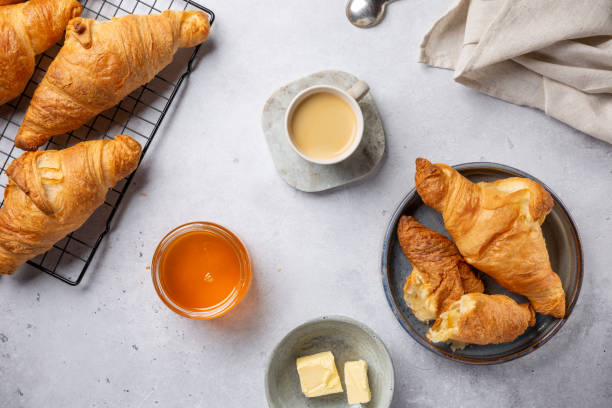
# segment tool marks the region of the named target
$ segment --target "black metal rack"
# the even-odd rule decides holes
[[[149,83],[136,90],[116,106],[100,114],[80,128],[67,134],[55,136],[45,145],[44,149],[61,149],[85,140],[97,139],[101,137],[111,139],[118,134],[127,134],[140,142],[143,147],[141,161],[185,78],[192,70],[192,65],[199,50],[199,45],[192,52],[175,56],[175,60]],[[82,227],[55,244],[51,250],[29,261],[28,264],[74,287],[81,282],[103,238],[110,229],[112,220],[136,172],[110,190],[105,202]],[[36,70],[22,95],[0,107],[0,191],[3,195],[8,181],[5,170],[14,159],[24,153],[14,146],[14,139],[34,91],[61,46],[60,42],[37,58]],[[82,17],[104,20],[129,14],[144,14],[159,13],[166,9],[184,10],[189,9],[199,9],[209,14],[211,26],[215,17],[212,11],[190,0],[80,0],[83,6]]]

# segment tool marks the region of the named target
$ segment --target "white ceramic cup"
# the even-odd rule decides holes
[[[363,81],[358,81],[347,91],[337,87],[329,85],[319,85],[310,87],[300,92],[290,103],[285,115],[285,132],[289,143],[295,152],[304,159],[312,163],[326,165],[335,164],[344,161],[356,151],[360,144],[363,137],[364,129],[364,123],[363,114],[358,102],[362,99],[369,90],[369,86]],[[313,94],[322,92],[325,92],[333,94],[343,99],[351,108],[356,118],[357,126],[355,137],[350,147],[342,154],[336,157],[329,159],[320,159],[311,157],[306,155],[294,144],[290,128],[291,120],[295,110],[304,99]]]

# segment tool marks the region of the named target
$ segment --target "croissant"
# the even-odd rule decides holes
[[[0,0],[0,6],[13,4],[22,2],[24,0]]]
[[[535,324],[535,312],[529,303],[518,304],[512,299],[504,295],[490,295],[478,293],[472,293],[464,295],[452,304],[447,311],[441,314],[427,334],[427,338],[436,343],[440,342],[451,341],[454,348],[460,348],[466,344],[476,344],[480,345],[506,343],[512,341],[525,332],[527,328]]]
[[[424,159],[417,159],[416,188],[425,203],[442,213],[446,227],[467,262],[492,277],[507,289],[527,297],[537,312],[563,318],[565,311],[565,294],[559,277],[552,269],[540,225],[555,204],[552,197],[538,182],[525,178],[513,177],[489,183],[473,183],[445,164],[433,164]]]
[[[79,228],[104,200],[108,190],[137,167],[141,152],[141,146],[129,136],[119,135],[113,140],[102,140],[82,142],[63,150],[55,151],[51,150],[25,153],[11,163],[6,172],[9,178],[9,182],[5,190],[4,203],[0,211],[0,274],[11,274],[28,260],[48,250],[67,234]]]
[[[171,62],[178,48],[191,47],[201,43],[207,38],[210,26],[206,14],[200,11],[177,11],[168,10],[156,15],[130,15],[103,22],[82,18],[72,19],[66,30],[66,38],[63,46],[36,90],[15,140],[16,147],[26,150],[35,150],[53,136],[78,128],[99,113],[112,107],[140,86],[146,83]]]
[[[26,3],[0,7],[0,105],[5,103],[18,96],[25,88],[35,69],[35,56],[48,49],[60,39],[70,19],[81,14],[82,7],[76,0],[31,0]],[[0,0],[0,4],[8,4],[12,1]]]
[[[402,250],[413,266],[412,272],[406,280],[404,288],[404,299],[417,319],[425,322],[434,320],[454,302],[460,298],[464,293],[478,292],[482,293],[485,289],[482,281],[477,277],[472,269],[463,259],[455,245],[446,237],[422,225],[411,216],[401,216],[398,225],[397,234]]]

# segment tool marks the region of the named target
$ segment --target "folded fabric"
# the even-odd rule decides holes
[[[612,0],[459,0],[457,4],[437,22],[425,37],[421,46],[420,62],[433,66],[455,70],[455,81],[487,94],[517,104],[541,109],[549,115],[577,129],[612,144]]]

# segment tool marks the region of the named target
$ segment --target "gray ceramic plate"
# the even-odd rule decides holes
[[[363,406],[369,408],[388,408],[392,401],[394,385],[394,370],[390,356],[385,346],[377,335],[365,325],[347,317],[337,316],[330,316],[309,321],[295,328],[280,341],[271,354],[265,374],[265,387],[268,404],[272,408],[300,408],[304,407],[343,408],[349,407],[345,392],[314,398],[306,398],[301,391],[296,365],[296,358],[329,350],[333,352],[343,388],[346,391],[344,380],[344,363],[348,361],[362,359],[368,363],[368,377],[373,400]]]
[[[436,354],[448,358],[468,363],[481,364],[493,364],[513,360],[529,353],[545,344],[564,324],[569,317],[577,300],[582,282],[583,270],[582,250],[577,230],[567,210],[557,196],[547,187],[537,179],[517,169],[494,163],[467,163],[453,167],[473,182],[490,181],[513,176],[528,177],[541,183],[552,194],[556,204],[541,227],[546,241],[552,267],[560,276],[566,295],[567,312],[563,319],[537,314],[536,324],[513,342],[486,346],[471,345],[462,350],[452,351],[447,345],[431,343],[425,336],[429,326],[417,320],[407,306],[403,298],[403,287],[407,276],[411,273],[412,267],[402,251],[398,241],[396,232],[398,220],[402,214],[411,215],[424,225],[448,236],[440,214],[423,203],[415,190],[411,191],[403,200],[393,215],[386,233],[382,258],[382,280],[387,299],[396,317],[403,327],[417,342]],[[523,303],[526,299],[502,288],[493,279],[482,273],[486,293],[503,293]]]

